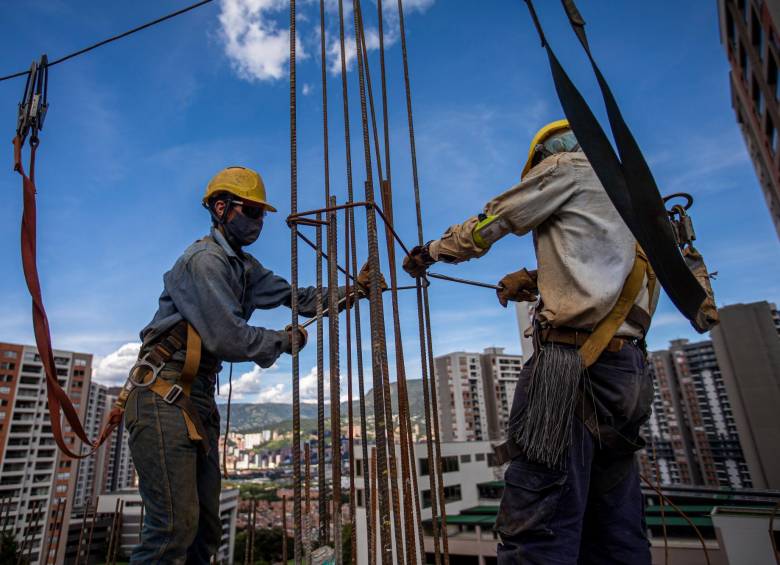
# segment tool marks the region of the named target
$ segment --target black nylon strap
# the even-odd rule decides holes
[[[645,252],[661,284],[678,310],[693,322],[706,295],[701,286],[688,268],[677,246],[673,231],[652,173],[622,115],[607,82],[593,59],[584,30],[584,21],[573,0],[562,0],[571,24],[590,60],[602,94],[620,158],[615,152],[606,134],[586,102],[561,65],[547,41],[531,0],[525,0],[544,48],[547,52],[555,86],[562,108],[582,148],[613,204]]]

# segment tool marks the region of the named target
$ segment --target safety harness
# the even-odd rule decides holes
[[[190,399],[191,386],[201,364],[202,346],[201,338],[192,325],[182,320],[152,344],[142,347],[142,353],[130,372],[127,380],[115,403],[112,411],[124,412],[130,394],[139,389],[147,389],[159,396],[166,403],[181,409],[187,427],[189,439],[197,441],[207,454],[210,448],[206,432],[198,413]],[[184,365],[175,383],[160,375],[166,364],[180,350],[186,350]]]
[[[590,331],[568,328],[536,328],[538,344],[563,344],[576,347],[581,361],[580,369],[586,369],[595,363],[604,351],[618,352],[625,346],[627,339],[616,335],[619,329],[627,320],[641,328],[643,336],[648,332],[651,318],[650,314],[637,305],[636,301],[647,279],[648,305],[652,303],[656,285],[656,276],[642,248],[637,243],[634,262],[614,306],[602,320]],[[626,437],[613,427],[598,421],[593,402],[587,398],[582,386],[578,386],[572,409],[592,435],[604,446],[615,452],[630,453],[642,448],[644,444],[639,437],[637,442]],[[493,447],[500,465],[526,452],[511,434],[509,440]]]

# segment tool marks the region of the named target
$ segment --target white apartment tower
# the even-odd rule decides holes
[[[63,563],[68,527],[76,482],[77,462],[61,454],[55,445],[47,404],[45,375],[36,347],[0,343],[0,497],[4,519],[7,515],[17,542],[25,545],[24,556],[30,555],[30,563],[43,564]],[[92,355],[62,351],[54,351],[54,357],[57,376],[60,384],[69,396],[82,421],[86,410],[91,373]],[[68,425],[63,425],[64,441],[73,449],[78,449],[78,441]]]
[[[94,454],[80,461],[78,469],[76,488],[74,499],[74,508],[83,508],[94,503],[96,496],[133,486],[134,471],[124,428],[121,424],[113,433],[110,439]],[[89,437],[96,438],[105,426],[119,390],[92,381],[89,388],[89,397],[85,419],[85,429]]]
[[[435,368],[437,383],[441,440],[446,442],[499,440],[504,437],[516,385],[523,362],[522,355],[505,354],[503,348],[486,348],[483,353],[455,352],[436,357]]]

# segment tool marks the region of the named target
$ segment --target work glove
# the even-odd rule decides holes
[[[304,348],[307,343],[308,338],[308,334],[304,327],[299,325],[297,329],[299,337],[298,342],[298,351],[300,351]],[[291,324],[290,324],[285,327],[285,331],[288,336],[288,348],[283,352],[290,354],[292,353],[293,341],[293,328]]]
[[[425,274],[429,266],[433,265],[436,261],[431,256],[429,252],[429,244],[415,246],[411,251],[408,256],[404,258],[402,269],[414,278],[419,278]]]
[[[526,301],[531,302],[537,300],[539,291],[537,285],[537,270],[529,271],[525,268],[521,270],[504,276],[498,284],[498,288],[496,292],[498,300],[503,307],[507,307],[509,301],[521,302]]]
[[[356,279],[356,283],[358,294],[360,297],[368,296],[370,287],[371,271],[368,260],[362,267]],[[380,292],[387,290],[388,286],[382,273],[380,271],[379,276],[379,286]]]

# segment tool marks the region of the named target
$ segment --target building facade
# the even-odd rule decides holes
[[[777,413],[780,402],[780,318],[776,305],[763,302],[748,304],[736,304],[719,309],[721,322],[711,333],[718,362],[721,368],[726,389],[731,399],[735,422],[741,438],[746,460],[755,487],[765,489],[780,489],[780,459],[777,452],[780,441],[780,418]]]
[[[729,75],[732,103],[737,119],[751,157],[773,222],[780,237],[780,143],[778,139],[780,124],[778,66],[780,62],[780,40],[777,35],[780,18],[780,3],[774,1],[752,0],[718,0],[720,35],[731,69]]]
[[[470,441],[499,440],[504,437],[516,385],[523,362],[523,356],[504,353],[504,348],[487,348],[482,353],[460,352],[449,353],[435,358],[435,373],[437,384],[441,440],[446,442],[457,441]]]
[[[437,389],[441,440],[446,442],[457,441],[479,441],[487,439],[487,414],[483,386],[483,379],[479,353],[455,352],[435,358],[435,373],[437,381]]]
[[[690,343],[686,340],[674,340],[668,350],[652,352],[650,367],[656,383],[653,413],[643,433],[649,446],[640,456],[645,476],[658,478],[662,484],[681,484],[717,487],[752,488],[751,477],[743,452],[730,400],[712,342],[708,341]]]
[[[32,564],[62,563],[76,482],[77,462],[63,455],[55,444],[47,404],[45,375],[36,347],[0,343],[0,466],[0,500],[18,542],[26,544],[25,554],[29,553]],[[91,377],[92,355],[62,351],[54,351],[54,359],[58,381],[70,398],[83,423],[86,411]],[[63,436],[66,443],[74,450],[78,448],[78,440],[68,425],[63,425]]]
[[[134,469],[128,443],[128,438],[123,426],[120,425],[98,451],[79,462],[74,500],[74,509],[81,509],[93,504],[96,496],[130,487],[134,484]],[[97,438],[107,422],[110,412],[117,397],[119,389],[93,382],[89,385],[89,396],[84,424],[88,437]]]

